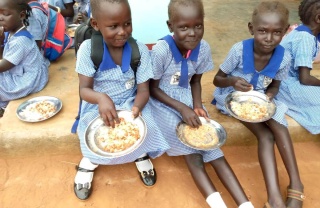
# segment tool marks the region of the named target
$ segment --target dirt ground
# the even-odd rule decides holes
[[[80,150],[77,152],[71,152],[67,155],[49,155],[35,156],[31,153],[28,157],[0,158],[0,198],[0,208],[76,208],[85,207],[100,208],[104,207],[111,208],[144,208],[148,207],[157,208],[204,208],[208,207],[204,199],[196,187],[182,157],[169,157],[164,155],[153,161],[158,174],[158,182],[153,188],[146,188],[140,180],[134,163],[114,166],[101,166],[95,171],[92,196],[86,201],[79,201],[73,193],[73,182],[75,174],[75,166],[81,158]],[[249,0],[203,0],[205,7],[205,39],[210,43],[216,71],[233,44],[246,38],[250,38],[247,28],[247,23],[250,19],[253,6],[259,1]],[[262,207],[267,200],[265,187],[257,156],[257,148],[255,144],[243,146],[235,145],[226,145],[221,148],[237,176],[247,195],[256,207]],[[294,146],[302,180],[305,186],[305,193],[307,197],[304,203],[304,208],[320,208],[320,153],[320,143],[316,141],[306,141],[304,142],[295,142]],[[209,104],[212,98],[213,86],[212,81],[215,70],[204,75],[202,82],[203,86],[203,100],[208,109],[212,113],[212,108]],[[211,178],[217,189],[221,192],[222,196],[229,208],[237,207],[230,195],[223,186],[212,168],[208,165],[206,167]],[[279,171],[279,180],[284,199],[288,183],[288,178],[284,166],[277,152]],[[297,10],[300,1],[288,0],[284,2],[290,10],[290,23],[298,23]],[[74,59],[68,61],[74,65]]]

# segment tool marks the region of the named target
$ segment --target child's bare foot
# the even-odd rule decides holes
[[[292,188],[288,187],[287,192],[287,199],[286,204],[288,208],[302,208],[303,202],[303,201],[305,198],[305,196],[303,192],[303,185],[299,188]]]

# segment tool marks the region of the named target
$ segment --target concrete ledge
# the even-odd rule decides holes
[[[78,78],[75,69],[75,58],[73,50],[69,50],[56,62],[51,64],[50,69],[50,81],[43,91],[18,100],[10,102],[7,108],[3,118],[0,119],[0,157],[4,156],[43,155],[80,154],[79,142],[77,135],[71,133],[71,127],[77,114],[79,101],[78,90]],[[62,110],[55,116],[45,121],[36,123],[29,123],[20,121],[16,115],[16,110],[21,103],[30,98],[43,95],[59,97],[63,104]],[[248,130],[236,119],[219,113],[213,106],[209,105],[209,98],[206,98],[205,103],[212,118],[220,123],[226,130],[228,135],[228,139],[225,145],[254,145],[257,143],[253,134]],[[291,118],[287,117],[289,125],[289,131],[294,142],[316,141],[320,142],[320,135],[312,135]],[[320,75],[320,70],[315,71]]]

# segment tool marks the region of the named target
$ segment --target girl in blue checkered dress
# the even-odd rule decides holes
[[[318,95],[320,95],[320,80],[310,74],[313,64],[313,60],[316,56],[319,50],[320,32],[320,23],[316,21],[316,17],[320,15],[320,10],[314,9],[320,5],[320,1],[303,1],[299,8],[299,12],[300,18],[303,23],[290,33],[282,40],[281,45],[289,51],[291,55],[291,66],[289,72],[289,77],[281,83],[280,89],[276,99],[285,102],[289,109],[286,113],[295,120],[312,134],[320,134],[320,99]]]
[[[183,155],[193,178],[200,191],[210,206],[222,208],[226,206],[219,193],[214,186],[205,169],[204,163],[210,163],[217,173],[219,177],[234,198],[238,206],[242,208],[247,207],[253,207],[246,196],[233,171],[226,160],[220,148],[206,151],[196,150],[185,145],[178,139],[176,132],[176,128],[179,122],[184,121],[189,125],[196,128],[201,124],[199,116],[209,119],[207,112],[201,101],[201,78],[203,73],[213,69],[213,64],[210,46],[206,41],[202,39],[204,31],[204,12],[202,2],[198,0],[190,1],[172,1],[169,4],[169,19],[167,23],[173,36],[169,35],[164,37],[153,46],[151,55],[152,59],[153,69],[155,76],[150,82],[150,87],[152,111],[154,118],[171,147],[166,153],[170,156],[178,156]]]
[[[266,94],[269,98],[274,100],[277,107],[275,115],[269,120],[265,122],[257,123],[241,122],[258,138],[258,153],[260,165],[264,176],[267,189],[268,199],[265,207],[275,207],[279,208],[290,207],[301,208],[303,197],[303,186],[300,178],[292,142],[288,130],[286,126],[285,115],[287,108],[283,103],[274,98],[278,91],[281,82],[287,75],[290,64],[290,54],[279,44],[289,25],[288,20],[289,12],[285,6],[278,2],[261,2],[255,9],[252,16],[252,21],[248,25],[250,32],[254,37],[235,44],[231,49],[225,60],[221,65],[214,79],[214,83],[217,87],[214,93],[214,102],[219,110],[223,113],[229,114],[225,107],[225,99],[228,94],[236,90],[246,92],[253,89]],[[278,181],[278,176],[274,148],[276,143],[289,176],[290,182],[288,188],[286,203],[283,201]]]
[[[26,29],[25,25],[28,25],[28,20],[31,10],[28,4],[23,1],[18,1],[4,0],[0,2],[0,25],[1,29],[0,36],[0,56],[0,108],[6,107],[9,101],[21,98],[33,93],[40,91],[44,88],[48,81],[48,64],[44,59],[39,50],[32,36]]]
[[[91,23],[95,30],[100,30],[103,37],[104,52],[102,61],[98,69],[96,70],[90,56],[91,54],[91,40],[87,40],[82,43],[77,54],[76,70],[79,74],[80,88],[80,95],[83,100],[82,103],[78,131],[83,158],[79,165],[77,174],[75,178],[74,190],[76,195],[79,199],[87,199],[90,195],[92,189],[91,184],[94,169],[99,165],[113,165],[127,163],[135,161],[142,181],[147,186],[151,186],[155,184],[156,180],[156,173],[150,160],[149,157],[156,158],[165,152],[169,147],[160,130],[156,125],[151,115],[151,107],[147,104],[149,97],[149,79],[153,78],[150,55],[149,51],[145,45],[139,42],[138,45],[141,56],[140,63],[135,76],[130,64],[131,56],[131,48],[127,40],[131,35],[132,29],[130,7],[127,0],[123,0],[116,2],[112,0],[91,0],[92,16]],[[143,143],[136,149],[132,152],[123,156],[108,158],[99,156],[90,151],[85,144],[85,131],[91,121],[100,115],[107,126],[114,127],[115,123],[120,123],[116,110],[132,110],[132,116],[136,117],[141,113],[147,125],[147,134]]]

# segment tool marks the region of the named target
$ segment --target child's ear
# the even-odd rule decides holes
[[[20,14],[20,19],[22,20],[26,19],[26,11],[21,11]]]
[[[169,30],[171,34],[173,32],[172,25],[170,21],[168,19],[166,22]]]
[[[98,23],[97,23],[96,19],[92,18],[90,18],[90,23],[93,28],[97,31],[99,31]]]
[[[320,14],[317,14],[315,17],[315,22],[318,24],[320,24]]]
[[[251,35],[254,35],[253,29],[253,25],[250,21],[248,24],[248,28]]]

